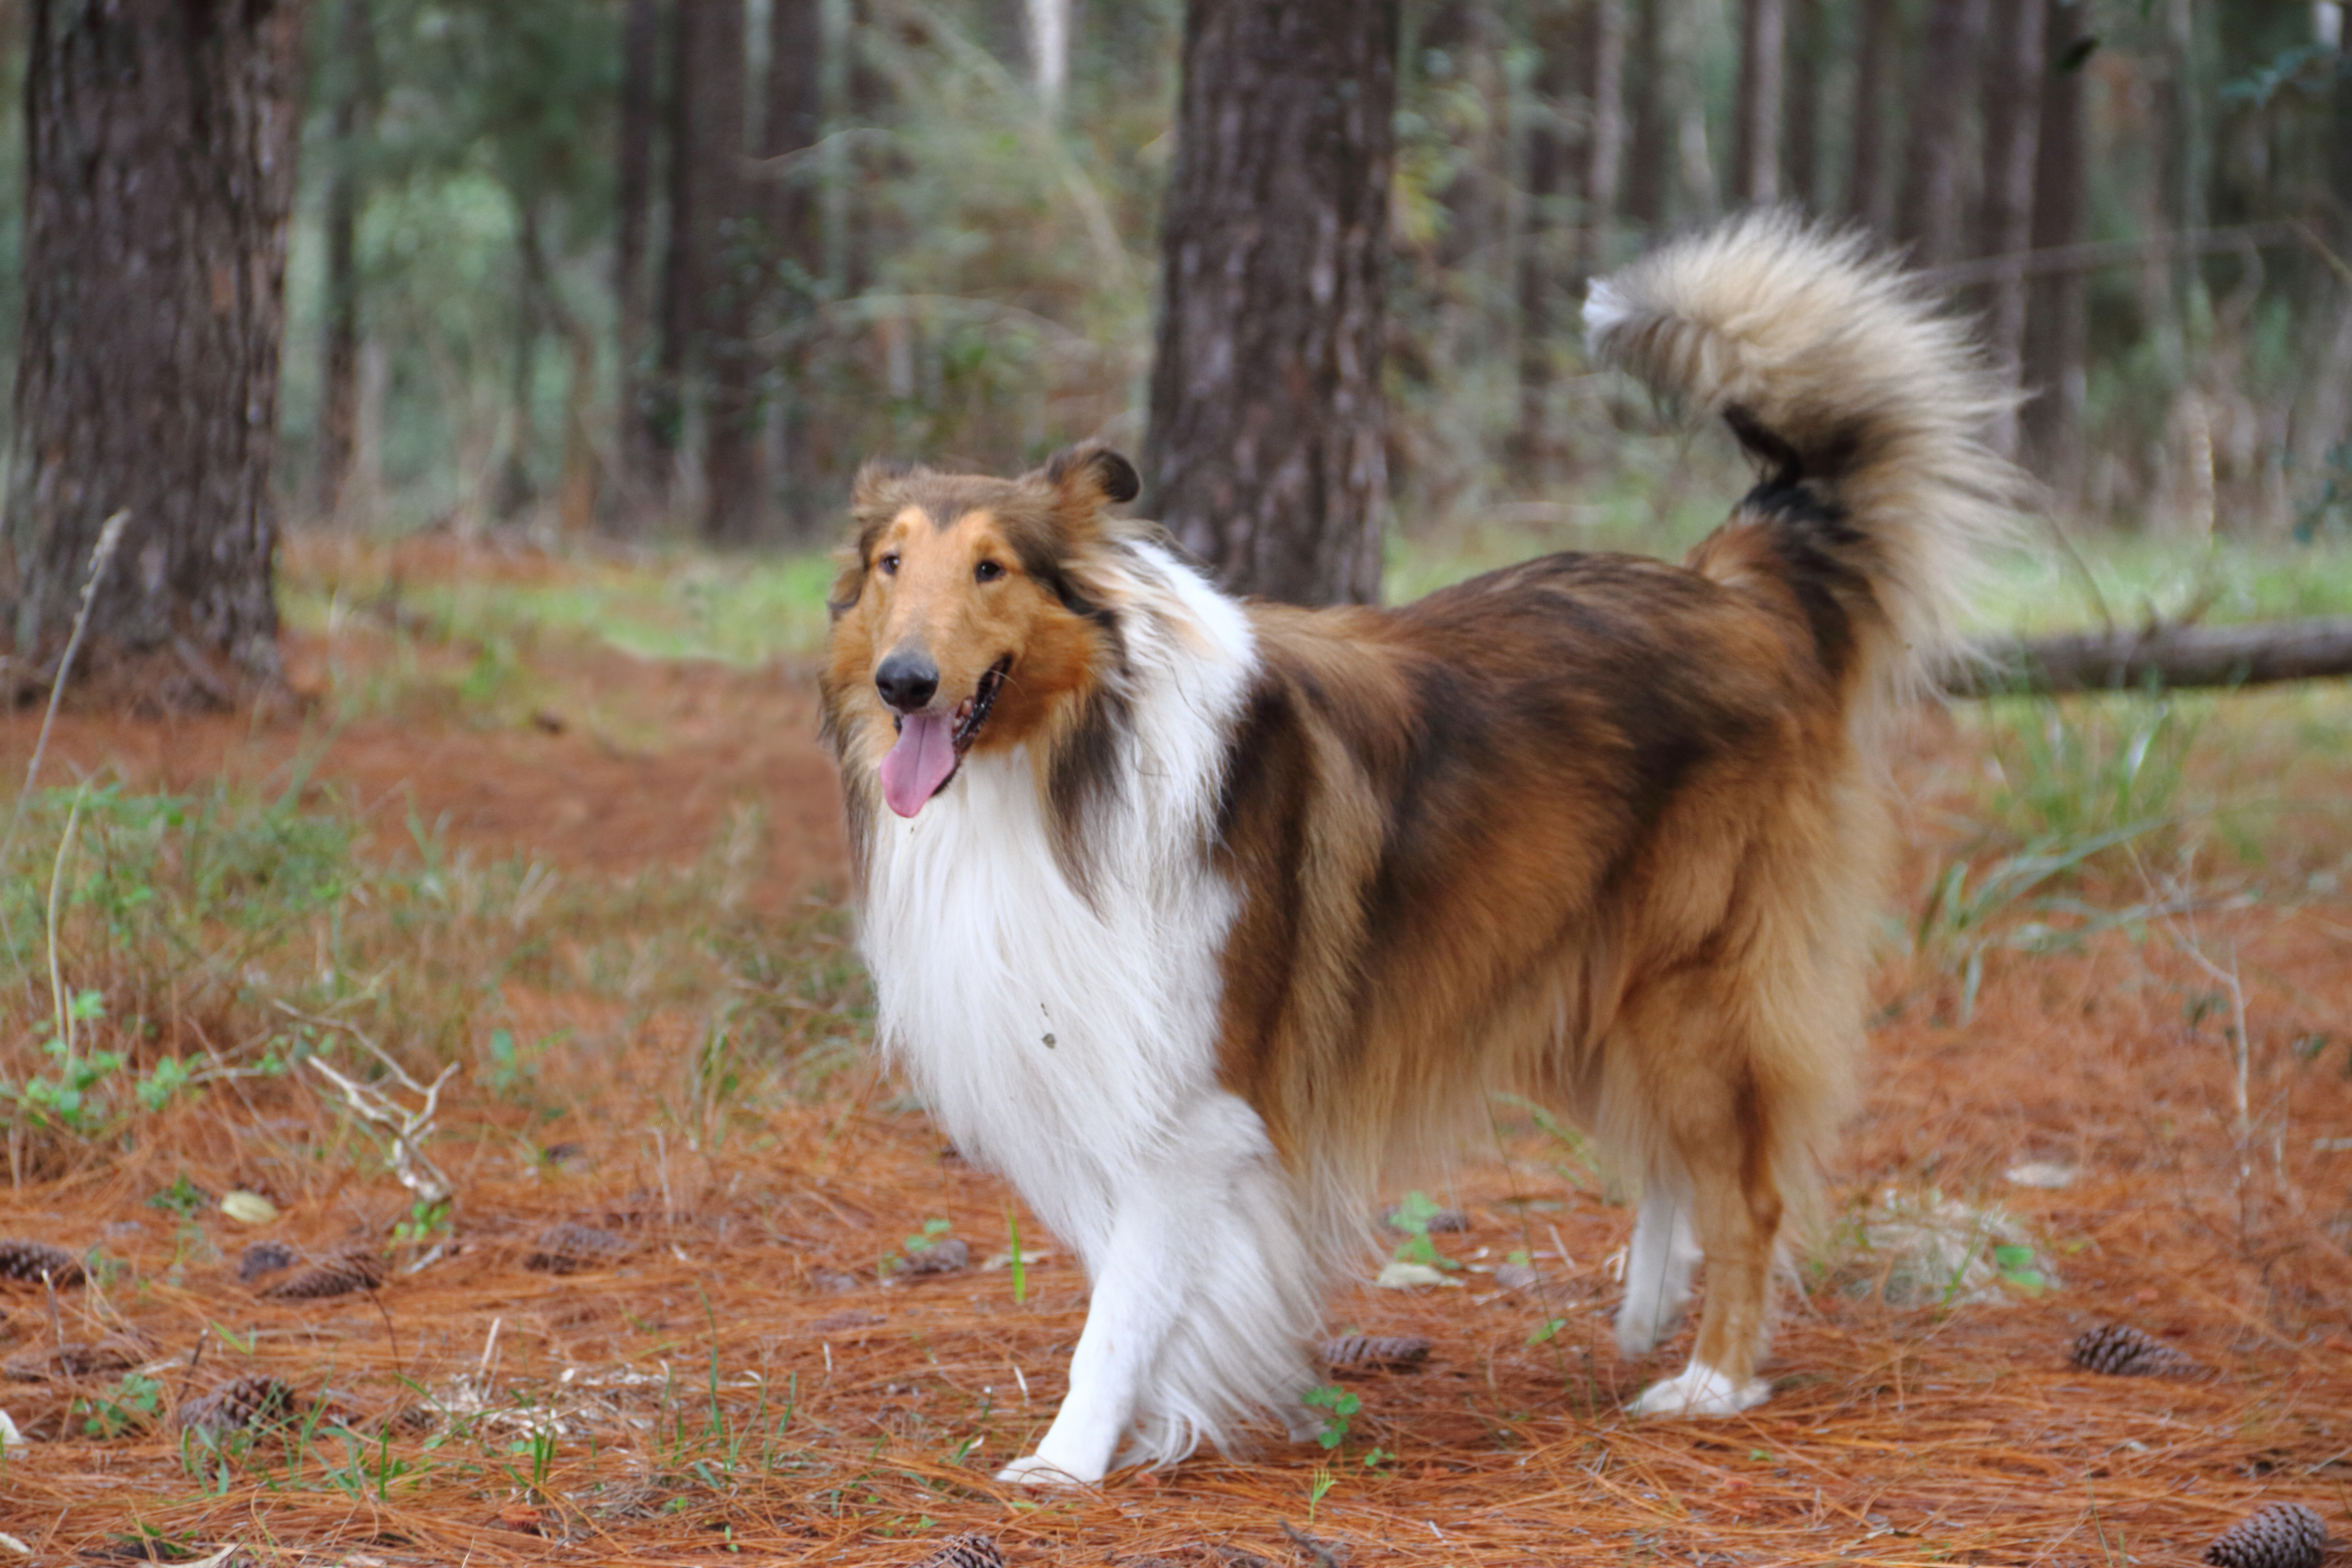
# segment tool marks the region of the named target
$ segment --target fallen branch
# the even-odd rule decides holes
[[[2152,683],[2167,689],[2231,687],[2352,675],[2352,617],[2331,617],[2229,626],[2162,624],[2139,629],[1982,640],[1975,646],[1976,659],[1947,681],[1948,694],[1966,698],[2141,689]]]
[[[412,1110],[378,1088],[355,1081],[316,1055],[306,1058],[309,1065],[335,1084],[354,1113],[369,1125],[380,1131],[390,1143],[395,1178],[426,1206],[453,1203],[455,1185],[423,1150],[423,1142],[433,1133],[439,1092],[458,1067],[452,1062],[428,1085],[420,1083],[362,1031],[340,1020],[305,1014],[279,1001],[278,1009],[303,1023],[347,1034],[375,1057],[400,1086],[417,1097],[419,1104]]]

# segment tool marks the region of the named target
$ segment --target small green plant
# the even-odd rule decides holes
[[[1013,1294],[1016,1304],[1025,1303],[1025,1261],[1023,1251],[1018,1216],[1009,1201],[1005,1209],[1009,1243],[1009,1267]]]
[[[877,1271],[886,1277],[907,1268],[913,1258],[931,1250],[947,1238],[952,1227],[950,1221],[938,1216],[925,1220],[920,1231],[904,1237],[900,1251],[885,1256]]]
[[[109,1440],[148,1426],[156,1415],[163,1392],[163,1384],[136,1372],[125,1373],[109,1394],[80,1401],[84,1432],[100,1440]]]
[[[1350,1418],[1361,1409],[1360,1396],[1336,1384],[1325,1384],[1311,1390],[1302,1396],[1302,1403],[1325,1413],[1321,1430],[1317,1436],[1318,1442],[1327,1450],[1338,1449],[1346,1440],[1349,1431]]]
[[[1388,1217],[1391,1227],[1406,1233],[1406,1239],[1396,1247],[1391,1256],[1396,1261],[1455,1271],[1462,1266],[1439,1252],[1431,1234],[1431,1222],[1444,1210],[1423,1193],[1418,1190],[1408,1192]]]
[[[1318,1466],[1311,1474],[1307,1512],[1307,1524],[1311,1527],[1315,1524],[1317,1511],[1321,1500],[1336,1484],[1336,1477],[1329,1469]]]
[[[2032,1247],[2015,1244],[1997,1244],[1991,1249],[1992,1258],[2004,1282],[2030,1296],[2038,1297],[2048,1289],[2047,1278],[2035,1265],[2035,1255]]]
[[[213,1199],[184,1172],[177,1176],[172,1186],[151,1195],[145,1202],[147,1206],[163,1211],[184,1220],[194,1218],[210,1207]]]
[[[425,1246],[440,1237],[451,1225],[452,1205],[448,1200],[428,1201],[421,1199],[413,1205],[407,1216],[394,1224],[390,1245],[394,1247]]]

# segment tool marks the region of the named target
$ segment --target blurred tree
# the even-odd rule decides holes
[[[2044,93],[2046,19],[2043,0],[1991,0],[1984,76],[1982,204],[1978,254],[1993,258],[2016,256],[2031,247],[2040,118]],[[2029,294],[2022,264],[2001,272],[1989,286],[1984,338],[1995,361],[2013,381],[2022,360]],[[2005,453],[2016,450],[2016,426],[2013,415],[1999,421],[1995,442]]]
[[[375,55],[371,0],[341,0],[327,72],[330,105],[329,189],[324,223],[325,297],[320,399],[312,506],[315,515],[333,519],[342,514],[345,485],[353,466],[360,397],[361,304],[356,238],[362,201],[362,120],[372,116],[382,93]]]
[[[114,563],[92,603],[88,669],[111,668],[128,695],[163,708],[229,701],[246,683],[276,679],[278,619],[269,572],[278,528],[270,488],[304,14],[295,0],[120,0],[105,7],[35,0],[26,86],[26,167],[24,300],[5,535],[0,537],[0,596],[15,632],[12,673],[20,685],[46,679],[68,637],[101,525],[118,510],[130,515]]]
[[[1895,195],[1887,155],[1894,142],[1894,95],[1897,89],[1900,16],[1895,0],[1855,0],[1856,34],[1848,171],[1844,212],[1882,235],[1892,232]]]
[[[663,27],[658,0],[625,0],[620,39],[621,93],[619,105],[615,271],[619,372],[619,442],[623,516],[633,523],[656,509],[667,490],[674,433],[662,427],[660,397],[647,383],[645,361],[651,332],[650,237],[655,207],[655,160],[659,118],[658,89]]]
[[[1767,205],[1778,201],[1786,39],[1784,0],[1741,0],[1740,58],[1733,136],[1732,200],[1740,204]]]
[[[824,296],[824,262],[815,152],[823,133],[824,34],[822,0],[772,0],[761,150],[766,159],[766,216],[778,279],[773,300],[784,348],[774,412],[782,505],[795,531],[809,528],[819,515],[813,479],[808,427],[814,409],[803,385],[810,371],[815,308]]]
[[[2081,271],[2063,268],[2037,276],[2031,286],[2021,360],[2024,385],[2033,399],[2021,413],[2021,445],[2027,460],[2064,501],[2074,494],[2081,479],[2083,423],[2087,397],[2087,293]],[[2045,12],[2045,68],[2042,73],[2030,244],[2033,250],[2056,250],[2082,241],[2088,201],[2086,68],[2096,40],[2091,27],[2091,0],[2050,0]]]
[[[1535,54],[1526,112],[1524,192],[1526,209],[1517,281],[1518,321],[1517,412],[1509,457],[1526,479],[1538,479],[1549,454],[1549,405],[1555,367],[1553,306],[1567,260],[1563,243],[1571,223],[1568,188],[1572,140],[1570,132],[1578,10],[1570,0],[1537,0],[1529,20],[1528,42]]]
[[[704,383],[702,460],[706,492],[700,531],[712,542],[746,543],[759,533],[766,490],[761,443],[762,419],[751,319],[761,262],[746,177],[747,12],[742,0],[675,0],[678,21],[679,170],[693,188],[683,203],[686,265],[678,282],[689,292],[681,303],[690,364],[698,361]]]
[[[1613,260],[1615,222],[1619,203],[1625,143],[1624,69],[1627,38],[1626,0],[1588,0],[1586,99],[1588,109],[1579,253],[1579,272],[1588,278],[1606,268]]]
[[[1071,49],[1072,0],[1024,0],[1024,34],[1033,81],[1041,104],[1049,118],[1058,113],[1066,86]]]
[[[1387,496],[1382,354],[1398,22],[1395,0],[1190,0],[1184,35],[1175,154],[1163,222],[1161,296],[1146,465],[1161,521],[1234,589],[1303,603],[1371,602],[1379,595]]]
[[[1783,153],[1783,190],[1791,200],[1811,213],[1825,211],[1821,181],[1820,103],[1822,83],[1822,68],[1831,50],[1822,0],[1789,0]]]
[[[1623,205],[1626,216],[1642,227],[1655,233],[1667,220],[1670,142],[1666,98],[1661,79],[1666,68],[1664,46],[1664,14],[1669,0],[1629,0],[1634,8],[1625,91],[1629,136]]]
[[[1913,95],[1905,176],[1896,234],[1909,247],[1914,263],[1930,267],[1955,260],[1961,252],[1969,103],[1973,97],[1985,26],[1986,0],[1928,0]]]

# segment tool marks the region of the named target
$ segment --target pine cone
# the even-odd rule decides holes
[[[284,1242],[264,1238],[249,1244],[240,1254],[237,1268],[238,1280],[248,1284],[267,1275],[285,1269],[299,1260],[299,1255]]]
[[[94,1343],[73,1342],[26,1351],[0,1364],[0,1372],[12,1381],[33,1382],[72,1379],[127,1370],[144,1363],[155,1350],[152,1342],[136,1334],[111,1334]]]
[[[2205,1550],[2202,1560],[2220,1568],[2317,1568],[2326,1551],[2327,1531],[2320,1516],[2308,1507],[2294,1503],[2277,1503],[2264,1507],[2219,1535]]]
[[[1402,1368],[1418,1366],[1426,1361],[1432,1348],[1432,1341],[1421,1336],[1390,1337],[1350,1335],[1329,1340],[1323,1347],[1323,1359],[1331,1368]]]
[[[382,1257],[364,1249],[352,1249],[332,1256],[303,1269],[286,1279],[256,1293],[259,1299],[273,1300],[302,1300],[330,1298],[378,1288],[387,1276],[387,1266]]]
[[[2209,1370],[2194,1359],[2128,1325],[2112,1323],[2098,1326],[2084,1333],[2073,1346],[2071,1360],[2074,1366],[2105,1375],[2157,1377],[2195,1377]]]
[[[297,1408],[294,1395],[286,1383],[272,1377],[248,1374],[180,1406],[173,1417],[173,1426],[215,1440],[231,1431],[272,1426],[289,1417]]]
[[[961,1237],[950,1237],[934,1242],[930,1247],[908,1253],[899,1274],[904,1277],[924,1277],[959,1272],[966,1268],[970,1262],[970,1245]]]
[[[46,1280],[54,1287],[62,1288],[81,1282],[84,1274],[80,1262],[73,1254],[60,1247],[32,1240],[12,1239],[0,1240],[0,1277],[38,1285]]]
[[[952,1538],[919,1563],[916,1568],[1005,1568],[1005,1559],[992,1537],[982,1532],[968,1532]]]
[[[562,1275],[604,1267],[629,1250],[630,1243],[624,1237],[605,1229],[567,1221],[554,1226],[542,1232],[522,1263],[527,1269]]]

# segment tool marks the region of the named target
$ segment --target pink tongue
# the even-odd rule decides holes
[[[879,773],[887,803],[897,815],[913,818],[952,773],[956,765],[951,720],[946,715],[916,715],[904,718],[898,739],[880,764]]]

